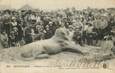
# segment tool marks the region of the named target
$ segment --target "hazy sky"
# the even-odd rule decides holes
[[[102,8],[115,7],[115,0],[0,0],[0,5],[9,5],[13,8],[19,8],[24,5],[27,4],[28,4],[34,8],[38,8],[49,9],[55,9],[60,8],[73,7],[73,6],[80,9],[81,8],[85,8],[89,6],[89,7],[98,8]]]

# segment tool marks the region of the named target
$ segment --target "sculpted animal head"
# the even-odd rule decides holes
[[[60,28],[58,29],[57,29],[53,37],[55,37],[55,39],[68,40],[69,40],[69,35],[70,33],[68,29],[64,28]]]

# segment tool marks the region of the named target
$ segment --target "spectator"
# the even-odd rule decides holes
[[[0,38],[1,44],[4,48],[8,48],[8,37],[5,31],[4,31],[0,34]]]

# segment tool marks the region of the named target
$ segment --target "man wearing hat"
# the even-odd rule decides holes
[[[92,45],[93,41],[93,32],[94,34],[93,30],[94,28],[92,24],[91,23],[87,23],[88,25],[86,32],[87,42],[88,45]]]

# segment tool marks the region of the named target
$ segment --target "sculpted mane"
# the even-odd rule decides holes
[[[69,36],[69,30],[68,30],[65,28],[60,28],[58,29],[57,29],[53,37],[52,38],[65,40],[69,40],[68,34]]]

